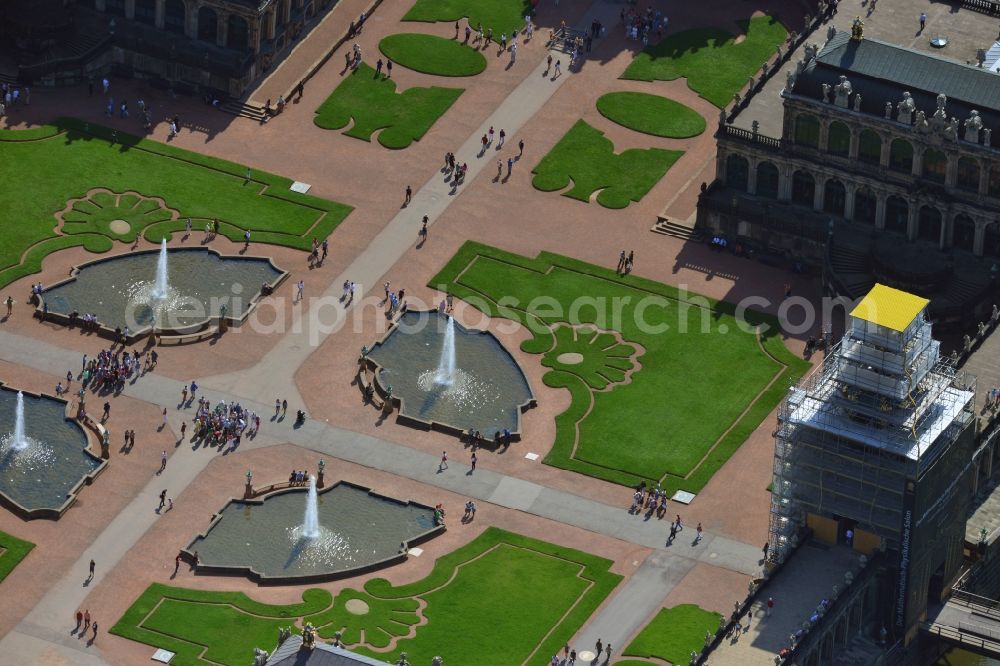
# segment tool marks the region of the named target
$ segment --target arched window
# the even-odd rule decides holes
[[[792,182],[792,194],[791,198],[793,203],[804,206],[813,207],[815,200],[815,180],[811,174],[805,171],[798,170],[794,172]]]
[[[227,40],[227,47],[241,52],[246,51],[249,42],[248,29],[248,24],[244,18],[235,14],[231,14],[228,19]]]
[[[865,129],[859,134],[858,156],[858,160],[866,164],[879,165],[881,160],[882,139],[875,131]]]
[[[900,197],[896,196],[891,196],[887,198],[885,214],[885,230],[894,233],[906,234],[908,223],[908,205],[906,201]]]
[[[739,155],[733,154],[728,156],[726,163],[726,183],[728,187],[744,192],[748,190],[749,174],[749,163],[747,159]]]
[[[968,157],[961,157],[958,162],[956,186],[961,189],[973,192],[978,192],[979,188],[980,172],[979,164],[975,159]]]
[[[877,200],[873,191],[869,188],[858,188],[855,195],[853,217],[855,222],[875,225]]]
[[[851,133],[846,123],[835,121],[829,125],[827,144],[827,151],[831,154],[836,156],[847,157],[850,151]]]
[[[796,117],[794,142],[797,144],[817,148],[819,144],[820,125],[818,119],[814,116],[807,114],[801,114]]]
[[[988,190],[990,196],[1000,198],[1000,162],[992,162],[990,166]]]
[[[198,39],[203,41],[215,43],[217,38],[217,15],[215,11],[208,7],[201,7],[198,12]]]
[[[912,172],[913,150],[912,146],[908,141],[901,139],[894,139],[890,145],[890,155],[889,166],[891,170],[907,173]]]
[[[164,26],[167,31],[179,34],[184,34],[185,30],[186,9],[183,0],[166,0],[165,7],[165,21]]]
[[[968,216],[964,214],[959,214],[953,219],[952,246],[955,248],[970,251],[974,250],[975,236],[975,222]]]
[[[767,162],[760,162],[757,167],[756,195],[777,200],[779,185],[779,173],[777,168],[773,163]]]
[[[830,179],[825,183],[823,208],[826,213],[842,216],[845,212],[846,192],[844,184],[835,179]]]
[[[156,0],[134,0],[134,19],[138,22],[150,25],[155,25],[156,17]]]
[[[922,206],[919,211],[917,236],[919,239],[939,244],[942,225],[942,219],[940,211],[936,208],[929,206]]]
[[[983,255],[996,258],[1000,258],[1000,223],[996,222],[992,222],[986,227],[984,235],[984,240]]]
[[[929,148],[924,152],[923,163],[923,175],[926,179],[940,183],[945,183],[948,162],[946,154],[942,151],[933,148]]]

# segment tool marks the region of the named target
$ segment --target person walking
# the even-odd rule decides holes
[[[93,578],[95,574],[96,564],[94,560],[92,559],[89,564],[89,578]]]
[[[504,144],[506,135],[505,131],[502,127],[499,131],[498,138],[499,138],[497,148],[498,150],[502,148]]]
[[[84,633],[90,628],[91,622],[91,617],[88,608],[84,612]]]
[[[411,201],[412,195],[412,189],[410,185],[406,185],[405,194],[404,206],[409,205]]]
[[[774,606],[774,601],[773,597],[768,597],[766,604],[766,616],[771,617]]]
[[[440,472],[448,468],[448,459],[447,452],[443,451],[438,470]]]
[[[165,470],[167,462],[167,453],[164,449],[161,454],[161,464],[159,472],[161,473]]]
[[[602,641],[599,637],[596,642],[596,654],[598,655],[602,654],[603,650],[603,643]]]
[[[499,181],[502,175],[502,161],[498,159],[496,165],[497,163],[497,173],[495,179],[495,180]]]
[[[296,302],[301,302],[304,298],[304,280],[300,280],[296,286]]]
[[[702,539],[702,530],[703,532],[702,524],[698,521],[696,528],[696,536],[694,542],[695,544],[699,543]]]
[[[919,19],[919,32],[921,33],[924,31],[927,19],[927,13],[921,12]]]
[[[392,69],[393,65],[391,59],[387,59],[386,62],[386,78],[391,78]]]
[[[477,456],[475,452],[474,451],[471,455],[471,472],[474,472],[476,468],[477,462]]]
[[[160,492],[159,498],[159,503],[157,511],[162,510],[166,503],[166,496],[167,490],[165,489]]]
[[[507,162],[507,176],[508,180],[510,178],[512,173],[512,169],[514,161],[512,157],[508,157]]]
[[[520,139],[518,143],[519,152],[518,155],[518,159],[523,156],[524,146],[524,140]]]

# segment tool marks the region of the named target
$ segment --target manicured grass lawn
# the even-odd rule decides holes
[[[632,201],[638,202],[663,176],[672,165],[683,155],[682,151],[664,150],[655,148],[626,150],[619,154],[614,153],[614,144],[601,132],[580,119],[538,164],[532,172],[535,176],[532,182],[535,188],[544,191],[553,191],[565,188],[572,183],[573,187],[563,194],[568,197],[588,202],[595,191],[600,190],[595,199],[606,208],[625,208]]]
[[[718,630],[721,615],[714,612],[706,611],[695,605],[684,604],[675,607],[662,609],[654,618],[624,650],[623,656],[648,658],[653,657],[669,661],[674,664],[685,664],[689,662],[691,652],[700,652],[704,646],[705,633],[714,633]],[[645,663],[647,662],[618,662],[620,664]]]
[[[671,493],[678,488],[697,493],[779,402],[788,386],[802,375],[809,365],[789,352],[779,338],[775,319],[749,310],[744,316],[749,323],[767,325],[760,338],[734,318],[734,307],[635,276],[620,277],[612,270],[545,252],[531,259],[469,241],[428,285],[461,298],[488,314],[517,321],[527,326],[534,336],[521,345],[522,351],[542,355],[540,362],[551,370],[542,377],[547,386],[569,390],[571,406],[556,418],[556,441],[544,462],[632,487],[641,480],[661,484]],[[562,363],[559,356],[570,351],[584,355],[579,364]]]
[[[597,100],[597,108],[602,115],[615,123],[636,131],[662,137],[682,139],[696,136],[704,132],[706,125],[704,118],[696,111],[676,101],[663,97],[646,93],[625,91],[605,94]]]
[[[408,33],[386,36],[379,44],[379,48],[384,55],[398,64],[413,70],[428,74],[443,76],[472,76],[480,73],[486,69],[486,59],[479,51],[454,40],[430,35]]]
[[[692,29],[669,36],[639,53],[623,74],[622,78],[648,81],[687,78],[689,87],[710,102],[721,108],[732,102],[734,93],[738,92],[748,81],[749,77],[759,75],[761,65],[775,54],[776,47],[787,39],[787,31],[776,18],[762,16],[738,22],[747,38],[737,45],[735,36],[725,31],[713,28]]]
[[[34,548],[35,544],[17,538],[0,530],[0,582],[2,582],[13,570],[29,553]]]
[[[448,663],[505,666],[555,653],[570,639],[622,578],[610,572],[611,561],[490,527],[471,543],[438,559],[431,573],[420,581],[394,588],[385,578],[368,581],[362,591],[344,589],[335,599],[325,590],[314,588],[303,592],[303,603],[292,606],[271,606],[255,602],[241,593],[209,592],[151,584],[111,630],[113,634],[176,652],[174,666],[211,663],[244,666],[254,646],[273,651],[280,626],[314,624],[322,638],[332,638],[338,630],[350,648],[394,664],[403,650],[412,664],[428,663],[438,654]],[[349,614],[345,606],[349,599],[361,599],[370,609],[363,615]],[[427,623],[420,625],[420,599],[426,603],[422,613]]]
[[[406,21],[433,22],[454,22],[466,17],[474,30],[480,22],[484,29],[493,28],[495,39],[499,39],[501,33],[511,34],[513,30],[523,28],[525,16],[531,13],[531,3],[527,0],[418,0],[402,19]],[[461,34],[464,39],[464,23]]]
[[[353,209],[342,204],[289,191],[290,179],[254,170],[248,184],[244,166],[121,133],[117,144],[109,144],[110,130],[71,119],[58,119],[53,125],[22,131],[0,130],[0,152],[5,163],[18,166],[6,170],[0,181],[0,208],[11,223],[4,226],[4,242],[0,244],[0,287],[40,270],[41,260],[51,252],[80,245],[93,252],[106,252],[112,248],[112,239],[132,241],[138,233],[153,243],[183,229],[189,216],[198,232],[209,220],[220,219],[220,233],[237,242],[249,228],[253,241],[309,250],[313,237],[326,238]],[[108,226],[112,219],[124,219],[133,226],[127,234],[115,234]],[[66,224],[58,232],[55,214],[63,210],[71,200],[79,200],[66,215]],[[88,194],[96,188],[106,188],[110,193]],[[164,207],[150,197],[163,199]]]
[[[462,94],[463,89],[438,87],[411,88],[401,93],[396,93],[396,82],[383,75],[376,77],[374,69],[363,63],[356,70],[346,77],[316,111],[315,124],[324,129],[341,129],[353,121],[353,126],[344,134],[370,142],[373,133],[379,130],[378,141],[387,148],[402,149],[419,140]]]

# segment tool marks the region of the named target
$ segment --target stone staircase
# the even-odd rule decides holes
[[[835,243],[830,252],[830,267],[840,281],[844,288],[848,290],[853,297],[859,297],[869,291],[875,285],[875,280],[872,274],[867,253],[855,247],[851,247],[841,243]]]
[[[251,119],[260,123],[267,122],[267,117],[263,105],[250,101],[228,100],[219,108],[224,112],[240,117]]]
[[[702,240],[702,233],[682,221],[674,221],[661,216],[657,220],[651,229],[653,233],[674,237],[687,241],[698,241]]]

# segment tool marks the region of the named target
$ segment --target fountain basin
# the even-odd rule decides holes
[[[408,555],[400,549],[401,542],[412,548],[444,531],[445,527],[434,525],[434,508],[389,498],[364,487],[342,481],[334,485],[317,491],[317,507],[321,534],[315,538],[304,538],[301,533],[306,487],[286,488],[253,500],[232,499],[223,507],[206,532],[197,536],[184,550],[186,557],[192,561],[194,552],[198,552],[197,572],[202,573],[244,575],[257,582],[289,584],[327,580],[357,575],[404,561]]]
[[[497,431],[510,430],[514,439],[519,439],[521,432],[521,414],[536,403],[526,378],[514,358],[491,332],[468,329],[455,322],[454,335],[456,378],[452,384],[439,383],[436,378],[449,316],[433,311],[410,310],[401,315],[383,338],[377,342],[366,358],[379,394],[385,396],[390,385],[392,398],[398,408],[400,422],[462,436],[472,429],[478,430],[489,440]]]
[[[152,332],[183,335],[197,332],[221,317],[221,308],[225,307],[227,324],[239,327],[256,305],[261,295],[261,286],[266,283],[272,291],[288,274],[276,266],[270,258],[222,254],[210,248],[169,248],[169,294],[167,298],[156,298],[154,293],[160,250],[150,249],[90,261],[74,267],[69,278],[45,289],[36,309],[48,319],[71,325],[71,312],[95,314],[100,332],[111,337],[116,328],[130,328],[130,341]]]
[[[49,396],[24,393],[24,408],[28,446],[22,451],[13,450],[10,433],[14,430],[14,419],[17,391],[0,385],[0,467],[0,503],[23,519],[58,519],[75,501],[77,494],[83,485],[89,485],[106,467],[106,463],[88,449],[89,440],[86,432],[68,411],[69,405],[67,401]]]

